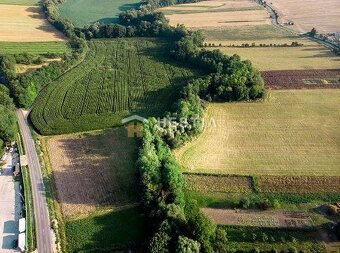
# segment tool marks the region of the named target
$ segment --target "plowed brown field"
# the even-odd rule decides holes
[[[135,157],[135,144],[134,139],[128,138],[124,128],[117,128],[117,129],[70,135],[56,136],[49,139],[47,146],[56,186],[58,198],[64,215],[69,216],[77,214],[86,214],[94,210],[98,207],[108,206],[116,208],[120,208],[136,203],[137,188],[134,165]]]

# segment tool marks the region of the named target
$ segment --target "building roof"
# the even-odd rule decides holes
[[[18,237],[18,248],[22,251],[24,251],[26,246],[26,233],[20,233]]]
[[[137,115],[134,115],[130,116],[126,118],[125,117],[122,121],[122,124],[124,124],[134,121],[138,121],[143,123],[147,123],[148,121],[147,119]]]
[[[21,233],[25,232],[26,228],[26,219],[25,218],[21,218],[20,220],[19,218],[19,233]]]

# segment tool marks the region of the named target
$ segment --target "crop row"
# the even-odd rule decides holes
[[[44,134],[69,132],[107,127],[119,124],[120,118],[129,114],[136,113],[147,116],[157,116],[168,109],[174,99],[181,84],[193,75],[192,71],[175,65],[169,59],[166,53],[164,42],[151,39],[117,39],[115,40],[94,40],[89,43],[89,51],[86,58],[82,63],[53,82],[38,99],[34,106],[31,117],[33,123],[40,132]]]

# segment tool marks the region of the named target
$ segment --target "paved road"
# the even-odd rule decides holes
[[[34,210],[34,214],[36,227],[37,241],[37,248],[39,253],[53,253],[52,247],[51,232],[47,204],[45,195],[45,191],[41,169],[35,146],[35,144],[30,131],[27,120],[27,116],[24,111],[19,109],[17,113],[18,120],[26,154],[29,169],[30,173],[30,177],[32,185],[32,190]]]

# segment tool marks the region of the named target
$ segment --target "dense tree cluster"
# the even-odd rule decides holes
[[[2,82],[9,86],[12,95],[17,105],[28,109],[33,103],[40,90],[58,77],[79,61],[80,57],[84,50],[79,48],[79,44],[77,43],[73,46],[79,49],[71,55],[62,55],[62,61],[58,62],[52,62],[48,65],[41,68],[33,72],[27,73],[23,75],[15,73],[15,64],[20,63],[28,64],[35,63],[41,59],[37,56],[23,54],[17,55],[0,55],[0,82]]]
[[[196,203],[186,199],[183,191],[185,184],[184,179],[179,166],[173,156],[169,147],[163,140],[161,132],[155,119],[151,119],[144,129],[144,136],[142,142],[142,146],[139,153],[138,166],[140,174],[142,190],[142,204],[148,219],[150,219],[149,228],[151,234],[148,246],[148,252],[226,252],[225,249],[227,242],[225,231],[217,229],[216,225],[200,211]]]
[[[9,95],[9,91],[5,86],[5,85],[0,83],[0,148],[3,148],[2,147],[5,142],[13,140],[15,136],[17,130],[16,123],[15,108],[12,100]]]
[[[203,127],[203,113],[206,102],[215,101],[224,102],[261,99],[265,94],[264,83],[259,71],[254,68],[250,61],[242,61],[238,55],[229,56],[225,55],[219,50],[207,51],[200,48],[204,40],[201,32],[187,32],[176,42],[175,47],[171,53],[177,59],[198,67],[206,72],[205,77],[200,78],[190,81],[183,89],[182,96],[176,104],[174,113],[168,113],[165,122],[161,125],[162,133],[168,144],[172,147],[178,147],[188,140],[202,131]]]

